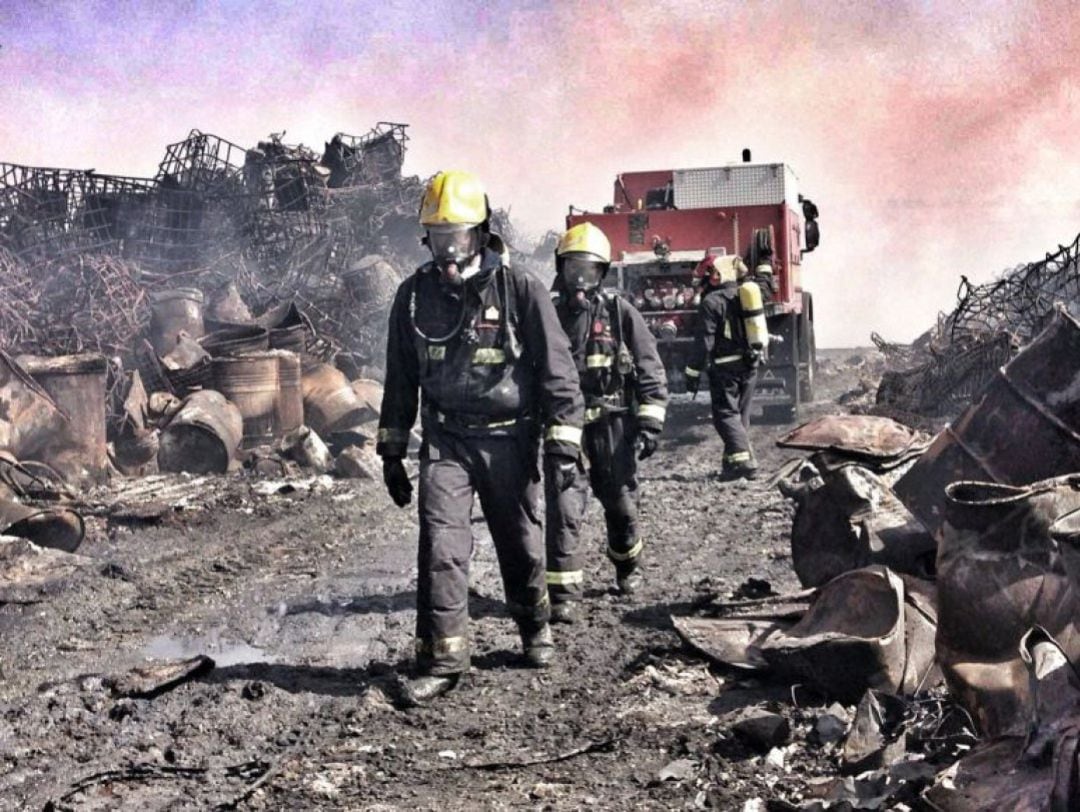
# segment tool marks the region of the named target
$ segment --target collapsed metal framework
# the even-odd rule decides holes
[[[1061,302],[1075,315],[1080,313],[1080,234],[1070,244],[1038,261],[1016,267],[989,283],[975,285],[962,276],[956,308],[949,314],[939,317],[938,324],[913,346],[891,345],[875,334],[871,337],[893,367],[883,377],[877,392],[877,404],[888,409],[941,417],[951,417],[967,406],[996,373],[1020,348],[1039,334],[1050,320],[1055,303]]]
[[[102,175],[93,171],[0,164],[0,346],[44,354],[96,349],[109,354],[129,355],[146,319],[146,295],[155,288],[196,286],[208,293],[230,282],[256,313],[290,299],[306,310],[317,328],[337,344],[369,359],[378,355],[365,270],[354,268],[366,255],[379,254],[400,268],[420,261],[416,215],[423,186],[419,179],[401,176],[407,138],[405,124],[381,122],[363,136],[335,135],[321,156],[302,145],[287,145],[279,133],[249,149],[195,129],[182,141],[168,145],[154,179]]]

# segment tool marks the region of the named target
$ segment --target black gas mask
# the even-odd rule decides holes
[[[558,258],[557,267],[567,294],[571,301],[584,306],[599,288],[608,270],[608,264],[596,259],[590,254],[567,254]]]
[[[459,286],[480,269],[480,257],[484,244],[483,234],[480,226],[467,224],[447,224],[428,227],[426,242],[432,253],[433,259],[444,281],[451,286]]]

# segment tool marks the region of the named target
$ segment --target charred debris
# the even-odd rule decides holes
[[[123,177],[82,170],[0,164],[0,403],[0,508],[4,529],[34,527],[33,540],[73,551],[82,535],[81,523],[43,503],[41,515],[25,516],[33,496],[104,484],[112,474],[223,473],[241,468],[285,474],[300,468],[346,476],[371,477],[374,428],[380,402],[386,314],[402,276],[424,260],[416,217],[424,181],[401,173],[408,139],[406,124],[381,122],[364,135],[335,134],[319,153],[275,134],[249,149],[197,130],[167,148],[154,178]],[[505,210],[493,213],[494,224],[511,247],[517,242]]]
[[[792,792],[748,802],[744,809],[909,809],[969,812],[999,808],[1063,810],[1080,808],[1080,651],[1075,620],[1080,612],[1080,351],[1078,239],[981,287],[962,280],[957,308],[911,346],[891,345],[874,336],[885,365],[874,403],[854,404],[859,414],[827,415],[800,426],[776,441],[782,447],[809,452],[777,473],[775,484],[794,504],[790,559],[804,591],[780,596],[758,583],[750,596],[708,595],[691,614],[671,618],[685,643],[725,669],[791,684],[793,710],[758,709],[768,723],[732,717],[730,736],[760,748],[768,764],[799,758],[808,746],[833,753],[841,777],[823,781],[795,803]],[[796,696],[801,692],[826,711],[805,713]],[[796,734],[771,735],[781,723]],[[899,417],[929,432],[910,427],[886,415]]]
[[[1080,634],[1080,351],[1078,241],[981,287],[962,281],[957,307],[910,347],[874,339],[886,365],[872,402],[854,408],[867,414],[826,415],[786,433],[777,444],[806,454],[778,472],[774,483],[794,504],[790,557],[803,590],[782,596],[753,578],[738,595],[706,594],[670,620],[683,641],[735,685],[774,681],[790,685],[791,702],[746,708],[723,718],[712,753],[666,766],[659,781],[699,780],[701,807],[723,778],[725,752],[757,752],[765,769],[787,774],[811,749],[835,765],[835,776],[745,803],[745,810],[1079,808],[1080,792]],[[92,566],[77,551],[89,516],[104,512],[128,522],[150,521],[198,494],[209,477],[244,469],[260,475],[255,494],[317,486],[327,476],[374,478],[377,473],[371,449],[379,405],[384,315],[403,272],[423,260],[415,218],[423,182],[401,175],[406,125],[381,123],[364,136],[335,135],[321,156],[274,136],[250,150],[197,131],[169,148],[154,179],[0,164],[0,535],[0,602],[39,602],[74,568]],[[154,695],[214,665],[200,660],[176,663],[112,686],[121,695]],[[116,472],[137,476],[108,495],[86,496]]]

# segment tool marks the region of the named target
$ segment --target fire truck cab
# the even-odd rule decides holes
[[[802,403],[812,400],[816,360],[811,293],[803,289],[802,259],[818,245],[817,207],[798,192],[798,181],[792,169],[783,163],[751,163],[748,149],[743,151],[743,162],[719,167],[623,173],[615,179],[613,203],[594,213],[570,207],[566,228],[588,221],[600,228],[611,242],[613,263],[604,285],[615,288],[639,308],[657,339],[673,393],[685,391],[684,367],[695,336],[699,295],[692,284],[694,269],[706,255],[740,254],[752,272],[771,266],[774,292],[765,291],[767,324],[771,338],[767,362],[759,369],[754,412],[770,423],[797,420]]]

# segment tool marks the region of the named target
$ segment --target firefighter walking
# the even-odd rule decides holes
[[[482,185],[469,173],[452,171],[438,173],[426,188],[419,217],[433,258],[399,286],[390,314],[385,385],[376,452],[383,458],[384,480],[392,500],[401,508],[411,502],[412,486],[403,463],[411,427],[420,412],[422,434],[420,453],[416,676],[405,684],[405,701],[421,705],[453,688],[470,664],[468,624],[468,571],[472,549],[471,508],[477,494],[497,552],[507,605],[518,626],[527,663],[538,668],[550,665],[554,651],[549,622],[550,607],[545,580],[543,540],[538,512],[540,442],[550,467],[565,478],[560,484],[569,488],[580,451],[582,404],[577,371],[547,292],[537,280],[506,267],[502,240],[489,230],[490,210]]]
[[[748,276],[747,265],[737,256],[707,256],[694,272],[702,286],[694,348],[685,371],[688,391],[695,394],[699,391],[701,372],[707,369],[713,423],[724,444],[722,480],[757,479],[757,464],[748,435],[750,410],[758,367],[767,348],[768,338],[760,289]]]
[[[590,488],[603,506],[607,532],[607,555],[614,565],[618,589],[625,594],[632,593],[640,584],[639,566],[644,542],[637,533],[637,461],[654,454],[664,421],[668,396],[665,373],[654,339],[637,308],[616,294],[604,292],[600,286],[610,266],[611,250],[607,237],[592,223],[582,223],[565,232],[556,249],[557,275],[552,289],[559,321],[569,338],[585,401],[584,453],[588,463],[588,483],[581,477],[566,487],[558,471],[548,470],[545,477],[547,576],[554,622],[574,623],[583,583],[582,562],[578,548],[580,529]]]

